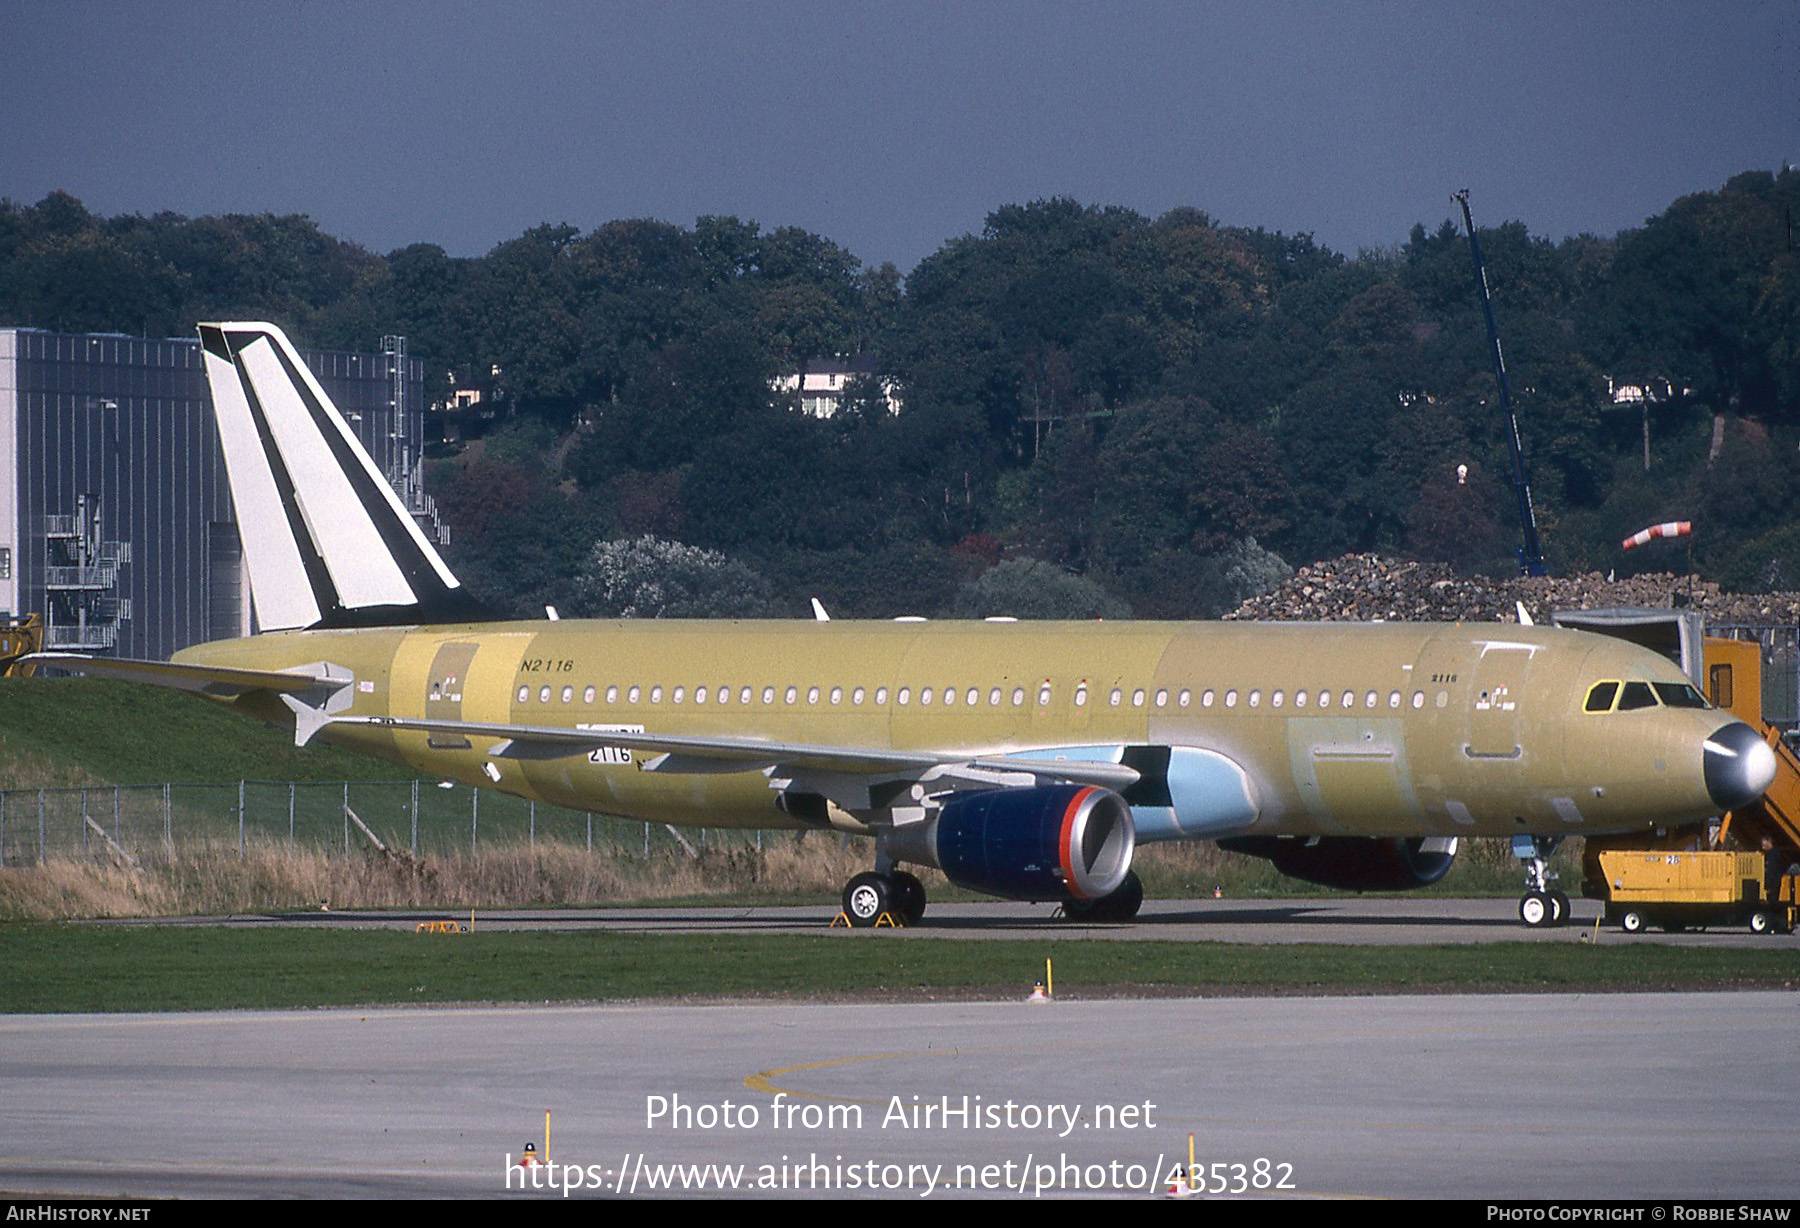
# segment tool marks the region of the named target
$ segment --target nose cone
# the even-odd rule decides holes
[[[1710,797],[1723,810],[1734,810],[1758,799],[1773,781],[1776,770],[1775,754],[1755,730],[1743,722],[1733,722],[1717,729],[1704,743],[1704,779]]]

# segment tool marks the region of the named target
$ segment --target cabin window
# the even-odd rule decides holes
[[[1261,698],[1261,693],[1259,689],[1252,689],[1248,695],[1247,700],[1249,708],[1256,708],[1260,706]]]
[[[1228,689],[1224,697],[1224,704],[1226,708],[1235,708],[1238,700],[1238,692],[1234,689]]]
[[[843,691],[841,686],[834,686],[829,693],[830,703],[835,706],[841,704],[843,696]]]
[[[1192,697],[1191,690],[1185,688],[1178,694],[1178,705],[1182,708],[1186,708],[1190,706]]]
[[[896,694],[896,701],[901,706],[905,706],[909,704],[911,696],[910,688],[906,687],[901,687]]]
[[[929,687],[921,688],[920,697],[920,702],[921,706],[930,706],[933,696],[933,689]]]
[[[540,687],[538,698],[540,703],[548,703],[551,695],[551,687],[547,685]]]
[[[1215,697],[1215,692],[1210,688],[1202,692],[1201,701],[1202,708],[1210,708],[1214,705]]]
[[[1270,701],[1272,708],[1279,708],[1283,706],[1284,698],[1284,694],[1282,690],[1278,689],[1271,693]]]
[[[1145,705],[1146,692],[1142,689],[1137,689],[1133,691],[1132,701],[1133,707],[1141,708]]]
[[[989,693],[989,702],[990,706],[999,706],[1002,701],[1002,690],[998,687],[993,687]]]
[[[1401,705],[1402,700],[1401,693],[1397,690],[1390,692],[1388,700],[1388,705],[1390,709],[1398,709]]]
[[[1618,681],[1600,681],[1591,687],[1584,702],[1584,711],[1590,713],[1602,713],[1610,711],[1620,685]]]
[[[672,702],[676,704],[681,704],[684,700],[686,694],[686,690],[684,686],[676,686],[672,693]]]
[[[1440,690],[1437,694],[1435,700],[1435,704],[1438,709],[1442,709],[1446,707],[1448,702],[1448,693],[1444,690]]]
[[[707,702],[708,694],[708,688],[704,686],[694,688],[694,702],[697,704],[703,704]]]
[[[864,687],[858,686],[852,691],[852,704],[859,706],[864,702],[866,693]]]
[[[652,704],[658,704],[662,701],[663,695],[663,688],[659,685],[654,685],[651,689],[649,698]]]
[[[1642,681],[1629,681],[1624,684],[1617,708],[1620,712],[1644,709],[1657,706],[1657,699],[1649,684]]]
[[[1424,693],[1421,691],[1414,691],[1412,698],[1412,707],[1416,710],[1422,708],[1424,703]]]
[[[945,687],[943,694],[943,701],[946,706],[952,706],[956,703],[957,697],[957,690],[953,687]]]
[[[1013,706],[1018,707],[1023,706],[1025,702],[1025,691],[1023,687],[1015,687],[1012,694],[1012,702]]]
[[[639,685],[633,685],[629,688],[628,695],[628,699],[629,703],[635,705],[640,701],[641,689]]]
[[[596,689],[592,684],[585,687],[583,695],[583,703],[591,705],[595,701],[596,693]]]
[[[1166,689],[1160,689],[1156,692],[1155,701],[1155,705],[1159,708],[1166,707],[1168,700],[1168,693]]]
[[[762,703],[766,705],[774,704],[776,693],[774,686],[764,686],[762,693]]]
[[[1355,704],[1355,697],[1352,691],[1347,690],[1342,693],[1340,706],[1347,710],[1353,708]]]
[[[1369,709],[1373,709],[1377,707],[1378,701],[1378,692],[1371,690],[1366,693],[1365,700],[1365,707]]]
[[[529,686],[520,686],[517,698],[519,703],[524,703],[528,702],[530,693]]]
[[[1123,696],[1120,688],[1115,687],[1110,690],[1109,697],[1109,705],[1115,708],[1120,706]]]
[[[574,690],[573,685],[566,685],[562,688],[561,697],[561,702],[566,704],[573,702]]]
[[[877,706],[885,706],[888,701],[888,690],[884,687],[878,687],[875,693],[875,702]]]
[[[1049,706],[1052,696],[1052,689],[1050,683],[1046,682],[1040,687],[1038,694],[1038,706],[1041,708]]]
[[[819,702],[820,694],[820,688],[816,685],[809,688],[807,695],[807,701],[809,705],[815,705]]]
[[[752,703],[753,689],[749,686],[745,686],[741,688],[739,695],[739,704],[747,706]]]
[[[1308,697],[1308,692],[1303,689],[1296,692],[1294,699],[1294,704],[1296,708],[1306,708]]]
[[[1076,707],[1085,707],[1088,695],[1086,684],[1078,684],[1074,694],[1074,703]]]
[[[798,691],[795,686],[790,685],[786,687],[784,694],[784,700],[786,704],[791,705],[797,701],[798,695]]]

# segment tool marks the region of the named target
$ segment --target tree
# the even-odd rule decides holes
[[[952,610],[954,617],[969,618],[1008,616],[1026,619],[1065,619],[1130,618],[1130,607],[1087,578],[1073,575],[1049,563],[1034,559],[1016,559],[1000,563],[958,590]]]
[[[619,539],[597,542],[577,578],[575,596],[577,611],[586,616],[633,618],[756,618],[770,613],[769,583],[757,573],[717,552],[645,535],[634,540]]]

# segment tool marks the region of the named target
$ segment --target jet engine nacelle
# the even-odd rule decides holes
[[[1284,875],[1327,887],[1360,891],[1410,890],[1437,882],[1449,871],[1458,850],[1456,837],[1383,838],[1327,837],[1312,839],[1273,837],[1238,837],[1218,841],[1220,848],[1267,858]]]
[[[935,815],[921,822],[901,825],[883,836],[883,849],[898,860],[936,866],[955,884],[984,894],[1031,901],[1095,900],[1117,890],[1129,872],[1136,843],[1130,808],[1118,794],[1095,786],[1059,785],[1024,788],[1004,788],[952,796]]]

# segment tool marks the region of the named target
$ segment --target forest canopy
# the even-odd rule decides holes
[[[28,205],[0,200],[0,325],[187,336],[198,318],[270,318],[307,346],[370,350],[385,333],[403,333],[426,368],[429,401],[472,386],[495,413],[482,435],[441,451],[429,476],[451,530],[451,563],[490,604],[519,613],[603,607],[597,564],[679,568],[677,609],[806,613],[811,595],[842,616],[1078,611],[1085,616],[1209,617],[1302,564],[1352,550],[1447,562],[1467,571],[1509,571],[1518,537],[1509,460],[1465,236],[1456,225],[1418,226],[1395,248],[1345,255],[1298,236],[1222,225],[1191,207],[1157,217],[1059,198],[1005,206],[903,275],[803,230],[728,217],[536,227],[472,259],[423,243],[380,255],[328,235],[305,216],[97,216],[65,193]],[[1619,539],[1655,520],[1691,519],[1694,569],[1745,592],[1800,583],[1800,286],[1792,232],[1800,171],[1740,174],[1617,235],[1545,240],[1510,220],[1480,232],[1551,571],[1685,567],[1684,545],[1621,553]],[[808,416],[773,381],[814,359],[855,356],[880,377],[852,380],[831,418]]]

